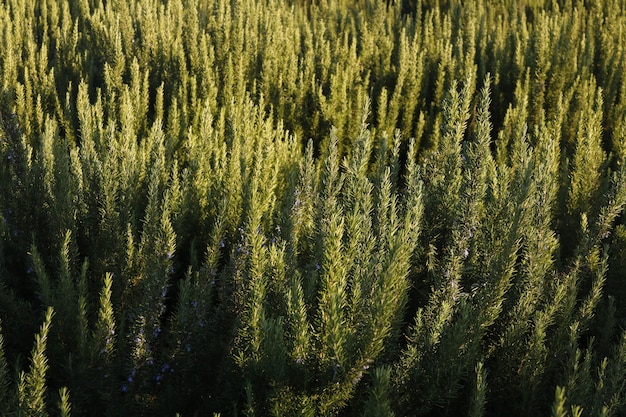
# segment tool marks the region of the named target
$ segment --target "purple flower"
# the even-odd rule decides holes
[[[191,304],[194,308],[197,308],[198,304],[198,302],[196,301],[192,301]]]
[[[161,371],[163,373],[167,372],[170,368],[170,365],[168,363],[164,363],[162,366]]]
[[[224,248],[225,246],[225,241],[222,239],[221,238],[220,243],[221,248]]]
[[[315,265],[317,271],[321,270],[321,267],[319,263],[316,263],[316,267]]]
[[[127,393],[128,392],[128,388],[126,384],[123,384],[121,388],[121,392],[123,393]]]

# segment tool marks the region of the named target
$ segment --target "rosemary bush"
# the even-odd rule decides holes
[[[626,414],[626,224],[622,215],[626,200],[626,5],[625,0],[483,0],[325,1],[266,0],[0,0],[0,416],[199,416],[446,416],[618,416]]]

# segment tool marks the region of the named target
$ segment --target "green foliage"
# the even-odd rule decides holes
[[[0,348],[0,415],[276,415],[430,415],[491,415],[618,416],[626,413],[626,284],[626,228],[622,212],[626,204],[626,5],[623,0],[577,1],[449,0],[358,1],[224,0],[45,1],[7,0],[0,2]]]
[[[45,352],[53,314],[53,310],[50,307],[47,311],[45,319],[40,331],[35,337],[35,343],[31,355],[31,365],[28,372],[22,371],[19,376],[18,391],[18,409],[17,414],[20,416],[47,416],[46,407],[46,374],[49,368],[48,361]]]
[[[69,398],[69,392],[66,387],[64,387],[59,390],[60,401],[59,404],[60,417],[67,417],[71,416],[71,404]]]

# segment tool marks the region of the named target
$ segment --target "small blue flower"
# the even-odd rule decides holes
[[[190,344],[186,344],[186,351],[189,352],[191,351],[191,346]]]
[[[198,304],[198,302],[196,301],[192,301],[191,304],[194,308],[197,308]]]
[[[168,363],[164,363],[162,366],[161,371],[163,373],[167,372],[170,368],[170,365]]]
[[[224,248],[225,246],[225,241],[222,239],[221,238],[220,243],[221,248]]]
[[[128,392],[128,388],[126,384],[123,384],[121,388],[121,392],[123,393],[127,393]]]
[[[321,270],[321,267],[319,263],[316,263],[316,267],[315,265],[317,271]]]

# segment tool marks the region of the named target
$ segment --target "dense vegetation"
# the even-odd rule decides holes
[[[211,416],[330,416],[625,416],[626,410],[626,222],[621,215],[626,199],[626,1],[458,0],[357,1],[337,0],[0,0],[0,416]]]

